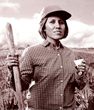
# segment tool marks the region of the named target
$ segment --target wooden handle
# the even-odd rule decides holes
[[[6,28],[7,40],[10,53],[10,54],[15,55],[15,48],[14,43],[13,34],[12,27],[10,23],[7,23]]]
[[[21,87],[20,74],[19,75],[20,71],[19,73],[19,67],[17,66],[13,66],[13,72],[14,78],[15,86],[17,97],[19,110],[24,110],[23,98],[22,97]],[[15,54],[15,47],[14,43],[13,34],[12,27],[10,23],[7,23],[6,28],[6,35],[9,49],[10,53],[10,54],[14,56]]]

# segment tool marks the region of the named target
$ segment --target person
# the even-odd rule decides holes
[[[20,73],[22,88],[23,91],[29,89],[30,94],[28,99],[27,100],[28,104],[28,108],[31,110],[74,110],[75,106],[75,100],[74,95],[75,87],[77,87],[81,89],[85,86],[86,82],[86,71],[85,73],[86,62],[83,60],[81,64],[76,67],[74,61],[75,60],[77,59],[77,55],[70,49],[62,44],[60,40],[66,38],[68,34],[68,29],[67,22],[66,20],[70,18],[71,14],[58,6],[54,5],[50,6],[47,6],[41,10],[41,17],[39,31],[40,34],[44,40],[43,42],[35,46],[31,46],[26,49],[25,50],[22,55],[20,62],[17,56],[8,55],[7,60],[6,60],[8,68],[12,70],[13,65],[14,66],[20,66]],[[33,86],[29,87],[32,81],[35,81],[35,84]],[[81,74],[78,73],[81,72]]]

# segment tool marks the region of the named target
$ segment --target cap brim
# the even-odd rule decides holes
[[[59,16],[63,19],[66,20],[70,18],[71,16],[71,14],[66,11],[60,10],[58,11],[51,12],[45,16],[46,17],[53,16],[57,15],[55,16]]]

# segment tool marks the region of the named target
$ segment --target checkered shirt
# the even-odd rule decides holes
[[[73,109],[75,104],[75,100],[74,96],[75,86],[76,86],[79,88],[83,88],[85,84],[84,77],[86,76],[78,76],[76,73],[76,71],[74,61],[76,58],[76,56],[73,51],[62,45],[61,42],[58,48],[56,48],[50,43],[46,40],[41,44],[38,44],[38,45],[27,48],[22,56],[20,67],[21,74],[22,88],[24,90],[28,89],[29,85],[33,79],[35,81],[35,85],[34,85],[29,88],[30,94],[28,101],[28,106],[34,108],[36,109],[34,110],[63,110],[63,108],[68,108],[71,110]]]

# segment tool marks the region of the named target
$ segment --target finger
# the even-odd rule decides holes
[[[18,56],[16,54],[15,56],[7,55],[7,58],[14,58],[18,59]]]
[[[86,66],[86,64],[87,63],[83,62],[82,63],[77,66]]]
[[[8,63],[7,65],[8,67],[17,66],[20,64],[16,63]]]
[[[9,53],[8,53],[7,57],[12,57],[13,55]]]
[[[19,61],[18,60],[10,59],[6,59],[5,63],[6,61],[6,65],[8,63],[19,63]]]
[[[77,69],[86,69],[86,66],[84,65],[80,65],[75,68]]]
[[[79,70],[77,71],[79,72],[84,72],[86,71],[81,69]]]
[[[81,62],[86,63],[86,61],[84,60]]]
[[[15,65],[18,66],[19,65],[19,61],[15,60],[8,60],[7,59],[6,64],[8,67],[15,66]]]
[[[85,73],[85,70],[80,70],[82,69],[75,71],[78,73]]]
[[[86,70],[87,69],[83,66],[78,66],[76,69],[78,74],[78,72],[85,72]]]
[[[7,62],[13,62],[11,61],[15,62],[13,61],[18,62],[19,61],[17,57],[8,57],[4,60]]]
[[[78,69],[86,69],[86,65],[84,64],[80,65],[79,65],[75,68]]]
[[[7,56],[7,58],[19,58],[19,54],[17,53],[14,54],[16,55],[11,55],[10,52]]]
[[[18,63],[19,65],[19,61],[15,60],[10,60],[5,62],[8,64],[9,63]]]
[[[78,71],[82,70],[80,69],[85,70],[85,67],[81,66],[77,66],[75,67],[77,71]]]

